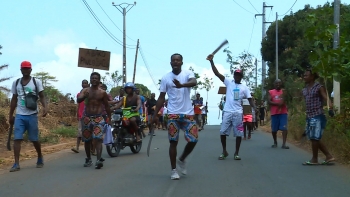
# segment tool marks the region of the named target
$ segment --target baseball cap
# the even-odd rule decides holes
[[[243,75],[243,71],[239,69],[236,69],[234,72],[235,75],[237,73]]]
[[[21,64],[21,68],[32,68],[32,66],[30,62],[28,61],[23,61]]]

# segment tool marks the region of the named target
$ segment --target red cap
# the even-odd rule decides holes
[[[21,68],[32,68],[32,66],[30,62],[28,61],[23,61],[21,64]]]
[[[243,71],[239,69],[238,69],[234,71],[234,73],[238,73],[242,75],[243,75]]]

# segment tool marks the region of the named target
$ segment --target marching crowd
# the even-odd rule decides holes
[[[78,108],[77,118],[79,125],[76,147],[71,150],[78,153],[81,140],[84,144],[86,156],[84,167],[88,167],[92,165],[91,155],[97,155],[95,166],[96,170],[103,167],[102,148],[102,140],[104,136],[104,125],[111,124],[111,110],[122,107],[137,106],[135,110],[138,117],[130,117],[130,124],[137,129],[136,121],[139,119],[146,123],[150,131],[155,127],[168,131],[168,139],[170,143],[169,153],[171,168],[171,179],[177,181],[180,177],[177,170],[177,165],[183,175],[187,175],[186,164],[186,158],[194,149],[198,141],[198,131],[204,130],[204,126],[207,122],[208,103],[203,104],[203,99],[197,92],[195,100],[191,100],[191,87],[197,86],[197,81],[192,70],[182,70],[183,58],[181,54],[175,53],[170,58],[171,72],[165,74],[161,80],[159,98],[153,92],[150,98],[143,97],[133,83],[127,83],[119,90],[119,94],[114,98],[106,92],[107,86],[101,83],[101,75],[94,71],[90,76],[90,81],[82,80],[82,89],[77,95]],[[235,70],[232,78],[226,77],[217,70],[213,60],[213,54],[207,56],[213,72],[226,85],[226,92],[219,106],[222,111],[222,121],[220,131],[220,139],[223,150],[217,159],[222,160],[227,158],[229,154],[226,148],[226,139],[232,131],[236,139],[235,151],[233,155],[234,160],[241,160],[239,153],[242,140],[250,139],[252,133],[258,126],[258,120],[262,126],[268,113],[263,100],[258,106],[254,96],[247,86],[241,83],[244,74],[242,70]],[[9,117],[10,124],[15,125],[14,136],[14,148],[15,162],[10,171],[20,171],[19,158],[23,134],[28,130],[28,137],[33,144],[38,154],[37,168],[43,167],[44,163],[39,140],[37,99],[42,103],[42,116],[46,116],[48,109],[44,98],[42,82],[30,76],[32,69],[31,62],[25,61],[21,63],[22,78],[13,82],[11,105]],[[325,153],[326,159],[320,164],[327,164],[335,160],[321,141],[322,136],[326,123],[326,119],[322,109],[325,101],[329,100],[324,87],[315,81],[319,76],[311,70],[304,71],[305,87],[302,92],[305,100],[307,116],[305,134],[312,142],[313,157],[303,165],[318,165],[318,149]],[[290,149],[286,144],[287,134],[288,112],[281,80],[277,79],[274,83],[276,87],[268,92],[267,104],[270,106],[271,126],[273,141],[272,149],[277,147],[277,131],[282,131],[282,149]],[[177,158],[177,147],[181,129],[187,142],[181,155]],[[331,102],[329,114],[334,115]],[[136,136],[137,141],[141,141],[140,136]],[[13,115],[16,108],[15,118]]]

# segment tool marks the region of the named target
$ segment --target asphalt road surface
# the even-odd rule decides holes
[[[103,156],[106,160],[102,169],[97,170],[92,167],[84,168],[85,155],[82,151],[77,154],[67,150],[45,156],[45,166],[41,169],[35,168],[36,159],[22,162],[20,171],[11,173],[4,171],[0,172],[0,197],[31,196],[40,197],[53,196],[86,197],[122,196],[131,197],[182,197],[187,196],[192,197],[248,197],[252,196],[257,197],[261,196],[314,197],[324,196],[341,197],[350,195],[350,169],[339,164],[331,166],[302,166],[301,163],[311,158],[311,154],[290,144],[290,150],[284,150],[280,148],[271,149],[271,135],[257,130],[253,135],[251,140],[243,141],[240,154],[242,161],[233,160],[235,139],[231,136],[228,140],[229,157],[225,160],[218,160],[221,150],[218,130],[220,126],[207,126],[205,130],[200,132],[200,137],[197,147],[187,160],[188,166],[188,175],[181,176],[180,180],[170,180],[171,169],[168,154],[167,132],[163,131],[156,131],[157,136],[153,138],[150,157],[147,157],[146,150],[149,137],[145,138],[141,152],[137,154],[132,154],[129,148],[122,150],[119,157],[111,158],[104,151]],[[178,151],[180,155],[186,142],[181,135]]]

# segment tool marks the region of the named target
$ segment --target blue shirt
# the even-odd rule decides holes
[[[145,101],[146,101],[144,97],[140,95],[141,102],[141,106],[139,110],[139,113],[142,114],[143,114],[143,109],[142,111]]]

